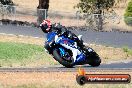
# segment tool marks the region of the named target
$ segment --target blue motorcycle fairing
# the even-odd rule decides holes
[[[73,48],[77,48],[78,47],[74,46],[74,41],[70,39],[66,38],[63,36],[62,36],[58,38],[57,43],[58,44],[65,44]]]
[[[67,44],[68,45],[74,48],[75,48],[73,45],[74,41],[70,39],[66,38],[63,36],[61,36],[61,39],[57,42],[60,43]],[[86,60],[86,56],[82,53],[83,54],[78,55],[76,61],[73,63],[75,64],[83,62]],[[58,35],[54,32],[51,32],[47,34],[47,42],[50,42],[54,40],[56,35]],[[66,53],[64,48],[61,47],[59,48],[61,56],[63,57]]]
[[[57,34],[55,32],[51,32],[47,34],[47,42],[49,42],[53,40]],[[70,39],[66,38],[63,36],[59,37],[63,39],[57,43],[65,43],[63,44],[70,43],[74,43],[74,41]]]
[[[55,32],[51,32],[47,34],[47,42],[51,42],[53,39],[54,41],[54,39],[57,34]]]
[[[86,61],[86,57],[82,52],[79,56],[78,54],[76,61],[73,63],[76,64],[81,63]]]
[[[70,43],[74,43],[74,41],[70,39],[66,38],[63,36],[61,36],[60,39],[59,38],[57,43],[61,43],[66,44],[69,42]]]

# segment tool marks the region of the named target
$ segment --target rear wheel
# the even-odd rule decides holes
[[[55,49],[54,51],[53,49],[53,55],[56,60],[61,64],[66,67],[69,68],[73,67],[73,60],[72,56],[69,55],[69,57],[61,57],[59,49]]]

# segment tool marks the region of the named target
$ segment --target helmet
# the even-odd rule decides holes
[[[51,31],[51,24],[50,20],[43,20],[43,21],[40,25],[41,28],[44,33],[47,33]]]

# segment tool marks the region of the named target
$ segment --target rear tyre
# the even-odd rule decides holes
[[[68,68],[72,68],[74,66],[73,63],[73,58],[71,57],[70,56],[71,60],[72,61],[68,61],[64,59],[66,58],[60,56],[59,51],[60,50],[57,49],[53,50],[53,55],[54,57],[59,63]]]

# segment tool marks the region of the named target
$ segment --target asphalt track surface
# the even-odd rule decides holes
[[[89,43],[101,44],[110,46],[119,47],[127,46],[131,48],[132,48],[132,33],[128,33],[112,32],[101,32],[85,31],[74,31],[76,30],[72,31],[77,34],[79,34],[83,35],[83,38],[84,42]],[[6,25],[1,25],[0,28],[0,33],[12,34],[17,35],[31,36],[35,37],[44,38],[45,34],[38,28],[31,27],[15,26],[10,25],[4,26]],[[76,70],[80,67],[78,66],[73,67],[75,68],[66,68],[61,65],[57,65],[59,66],[51,66],[47,67],[43,66],[34,68],[0,68],[0,72],[51,72],[49,71],[56,72],[60,71],[63,72],[68,71],[73,72],[78,71]],[[123,62],[118,62],[112,63],[102,64],[98,67],[92,67],[88,65],[81,66],[87,71],[105,71],[112,70],[112,71],[116,70],[123,71],[125,70],[132,71],[132,61],[121,61]]]
[[[127,62],[115,63],[106,64],[102,64],[98,67],[92,67],[88,65],[80,66],[76,66],[72,68],[66,68],[61,65],[51,66],[44,67],[46,66],[44,66],[32,68],[33,67],[27,68],[0,68],[0,72],[77,72],[79,67],[83,68],[88,72],[103,72],[107,71],[108,73],[108,71],[113,72],[117,71],[119,72],[123,72],[121,71],[126,72],[124,71],[129,72],[131,72],[132,70],[132,60],[131,62]]]
[[[127,46],[131,48],[132,48],[132,33],[128,33],[114,32],[102,32],[86,31],[80,31],[74,30],[73,32],[78,35],[80,34],[83,35],[83,39],[85,43],[90,43],[91,45],[91,43],[104,45],[116,47],[122,47]],[[40,28],[28,27],[18,26],[6,25],[8,26],[2,25],[4,26],[0,26],[0,33],[13,34],[18,35],[31,36],[36,37],[45,38],[45,35],[47,35],[43,33]]]

